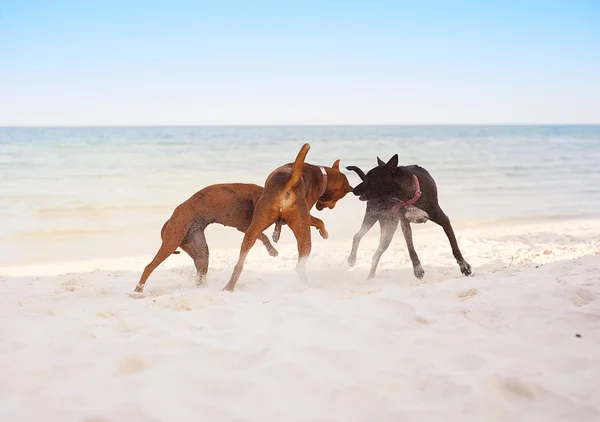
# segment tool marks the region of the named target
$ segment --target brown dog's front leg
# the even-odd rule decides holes
[[[328,233],[326,229],[323,221],[311,215],[310,217],[311,219],[310,225],[314,227],[318,230],[320,234],[323,239],[328,239]]]
[[[258,237],[258,240],[260,240],[268,251],[269,255],[274,257],[278,256],[278,252],[276,248],[271,244],[268,238],[264,233],[260,233]],[[245,234],[248,229],[247,227],[238,228],[239,231]]]
[[[270,256],[274,257],[278,256],[278,252],[276,248],[273,247],[268,238],[264,233],[261,233],[258,238],[264,245],[266,248]]]

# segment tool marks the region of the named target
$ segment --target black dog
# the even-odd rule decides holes
[[[374,277],[380,258],[389,246],[400,221],[402,229],[412,263],[415,276],[420,279],[424,276],[424,271],[414,248],[410,223],[423,223],[430,220],[441,226],[449,239],[453,254],[462,273],[467,276],[471,274],[471,267],[463,257],[460,251],[449,219],[438,204],[437,189],[434,179],[426,170],[416,165],[404,166],[398,166],[398,155],[396,154],[386,163],[377,158],[378,166],[372,169],[365,175],[361,169],[355,166],[349,166],[345,168],[357,173],[363,181],[353,189],[353,193],[362,201],[367,201],[366,213],[361,227],[354,237],[351,253],[348,258],[349,265],[354,267],[359,242],[378,220],[381,226],[381,235],[379,247],[373,257],[369,278]]]

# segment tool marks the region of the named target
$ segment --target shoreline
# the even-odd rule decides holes
[[[153,257],[155,253],[125,256],[112,256],[70,260],[59,260],[11,265],[0,265],[0,277],[57,275],[106,269],[137,271],[141,274],[145,266]],[[528,236],[532,236],[531,232],[548,231],[566,232],[592,230],[597,229],[600,236],[600,218],[560,218],[541,220],[530,219],[518,221],[512,220],[494,224],[476,224],[468,226],[453,225],[460,245],[462,238],[475,243],[479,237],[490,237],[522,232],[526,227],[529,234],[521,233],[525,241]],[[230,228],[218,228],[222,231],[230,231],[225,242],[221,243],[209,225],[207,236],[211,254],[211,267],[218,264],[217,256],[228,256],[230,260],[237,254],[239,246],[233,239],[239,237],[241,243],[242,234]],[[429,222],[421,225],[412,225],[418,254],[428,246],[422,241],[434,238],[436,242],[443,244],[446,239],[441,228],[433,223]],[[317,232],[313,230],[313,255],[318,256],[332,246],[337,250],[349,252],[352,240],[350,233],[344,241],[331,238],[325,241],[320,238]],[[293,234],[284,228],[282,240],[274,246],[284,253],[284,260],[294,260],[296,256]],[[180,266],[188,266],[193,269],[193,262],[182,250],[180,254],[169,257],[158,269],[165,268],[171,269]],[[363,254],[371,255],[379,238],[379,231],[377,225],[364,237],[361,247]],[[390,259],[391,251],[397,250],[404,259],[406,247],[399,227],[391,246],[384,256],[383,260]],[[262,244],[256,244],[252,251],[252,256],[263,256]],[[157,250],[161,240],[155,237],[154,244]],[[468,249],[461,245],[464,254],[468,256]],[[367,247],[371,248],[368,254],[363,250]],[[282,253],[278,259],[282,259]]]

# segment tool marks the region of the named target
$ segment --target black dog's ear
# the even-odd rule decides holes
[[[385,165],[387,168],[394,169],[398,166],[398,154],[395,154]]]
[[[365,174],[359,167],[355,166],[347,166],[346,169],[352,171],[356,172],[359,177],[364,181],[365,177],[366,177]]]
[[[386,163],[378,157],[377,158],[377,162],[378,166],[384,166]]]

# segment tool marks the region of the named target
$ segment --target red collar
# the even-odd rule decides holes
[[[397,204],[392,207],[392,211],[393,213],[397,213],[400,209],[406,206],[409,206],[415,203],[420,197],[422,193],[420,189],[420,186],[418,178],[414,175],[413,174],[414,182],[414,183],[416,191],[413,197],[407,201],[401,201]]]
[[[320,169],[323,176],[323,181],[321,191],[319,197],[320,198],[325,192],[327,187],[328,177],[327,173],[324,167],[323,166],[319,166]]]

